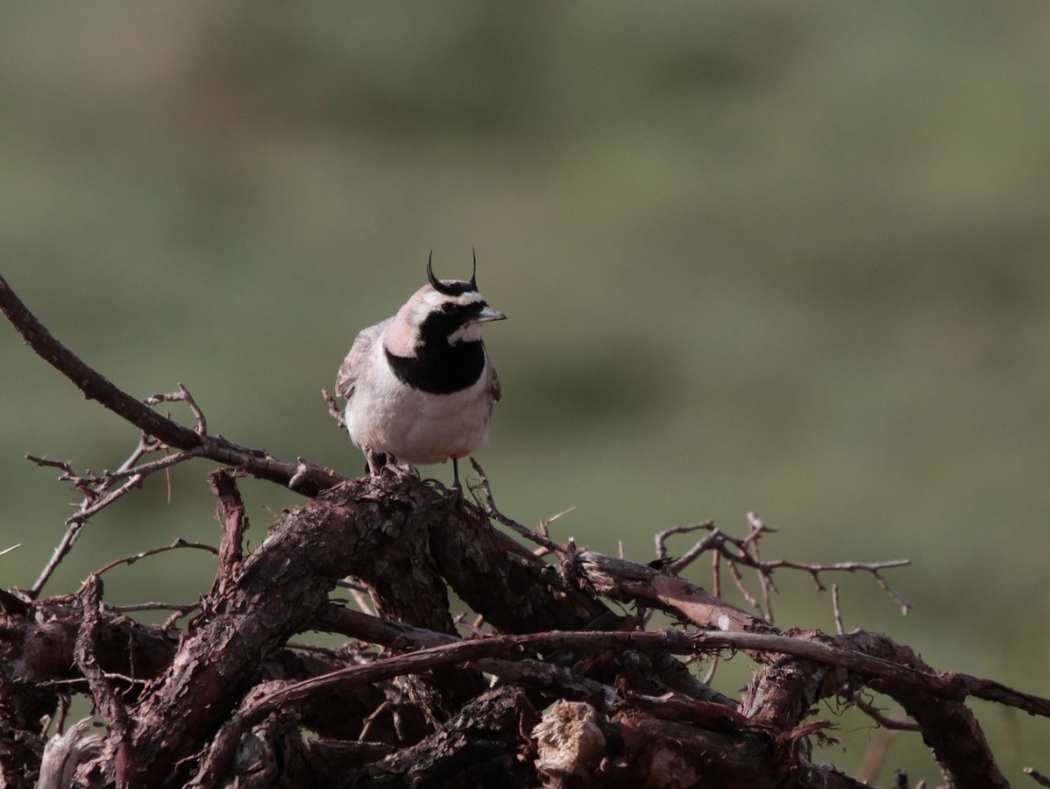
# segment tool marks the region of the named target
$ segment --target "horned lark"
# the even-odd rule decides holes
[[[438,280],[432,271],[432,252],[427,267],[428,283],[413,294],[396,315],[359,332],[337,375],[336,391],[346,399],[345,422],[352,441],[364,451],[370,473],[377,476],[387,464],[434,464],[453,459],[455,483],[458,487],[458,459],[470,455],[485,443],[490,426],[492,409],[501,396],[500,383],[482,342],[482,324],[506,318],[504,314],[489,307],[478,291],[476,281],[476,255],[471,280]]]

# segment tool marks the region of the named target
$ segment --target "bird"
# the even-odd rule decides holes
[[[487,442],[494,404],[501,399],[501,386],[482,339],[483,324],[506,319],[504,314],[490,307],[479,292],[476,280],[477,259],[474,252],[471,280],[441,280],[434,276],[431,250],[426,269],[428,279],[393,316],[359,332],[337,374],[336,392],[345,399],[344,422],[352,442],[362,450],[367,462],[366,472],[378,477],[386,466],[398,471],[398,464],[427,465],[453,460],[454,488],[459,489],[458,460],[472,454]]]

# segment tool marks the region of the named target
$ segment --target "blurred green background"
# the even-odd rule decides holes
[[[488,448],[479,454],[503,511],[528,524],[573,506],[554,531],[601,551],[650,560],[655,530],[709,518],[742,535],[751,509],[782,531],[764,542],[764,556],[816,562],[912,559],[886,577],[914,607],[906,618],[868,577],[825,577],[841,584],[844,622],[890,633],[939,669],[967,671],[1050,696],[1047,576],[1050,448],[1050,8],[1040,3],[809,4],[792,2],[430,4],[229,2],[3,3],[0,16],[0,271],[57,336],[128,392],[141,396],[187,386],[207,413],[211,431],[291,460],[298,455],[356,474],[364,461],[327,415],[322,397],[357,330],[390,315],[421,282],[430,249],[440,277],[467,276],[474,245],[483,294],[511,318],[485,334],[505,388]],[[138,436],[76,390],[0,326],[0,547],[23,546],[0,559],[4,586],[30,586],[59,539],[76,495],[22,458],[27,451],[99,470],[119,466]],[[108,560],[180,538],[219,541],[202,463],[177,468],[96,518],[44,592],[65,593]],[[209,587],[212,556],[186,550],[106,574],[109,600],[191,602]],[[1050,723],[982,704],[976,708],[1008,776],[1023,784],[1022,765],[1050,770]],[[782,572],[777,623],[833,630],[829,595]],[[846,715],[838,732],[847,746],[815,755],[852,772],[877,735],[863,716]],[[878,780],[890,783],[894,765],[935,783],[939,774],[916,735],[898,736]],[[293,496],[267,484],[245,482],[254,543]],[[731,693],[748,675],[741,658],[722,679]],[[426,469],[447,481],[451,468]]]

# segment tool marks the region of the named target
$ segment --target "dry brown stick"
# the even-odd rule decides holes
[[[842,635],[845,631],[840,604],[838,584],[831,584],[831,595],[834,621],[837,635]]]
[[[701,628],[716,628],[729,631],[769,631],[775,630],[769,622],[723,601],[678,576],[668,575],[646,565],[610,557],[595,552],[583,551],[576,558],[575,568],[599,593],[621,601],[638,601],[674,612]]]
[[[699,650],[734,649],[790,655],[874,677],[897,684],[959,701],[969,694],[1015,706],[1030,713],[1050,717],[1050,701],[997,685],[994,699],[985,695],[988,681],[964,675],[926,673],[867,654],[820,641],[773,634],[736,632],[704,631],[690,634],[677,630],[647,632],[552,632],[524,635],[498,635],[440,645],[359,666],[354,666],[288,685],[250,700],[224,725],[216,737],[197,780],[202,787],[220,779],[243,733],[275,710],[304,701],[315,694],[335,687],[354,686],[489,658],[517,659],[532,652],[591,651],[634,649],[642,651],[664,650],[681,654]]]
[[[145,475],[131,472],[141,457],[157,448],[159,442],[144,434],[136,447],[113,475],[78,475],[70,463],[52,461],[30,455],[26,457],[39,466],[61,468],[64,472],[59,479],[72,482],[74,488],[85,496],[76,513],[66,520],[67,529],[36,581],[24,594],[31,599],[36,599],[46,583],[75,544],[87,522],[97,513],[140,485]],[[111,489],[117,480],[122,478],[127,471],[131,478],[116,490]]]
[[[437,665],[500,656],[512,658],[525,652],[622,649],[664,650],[681,654],[718,649],[754,650],[795,656],[879,678],[905,686],[919,688],[947,698],[960,699],[971,696],[1012,706],[1034,715],[1050,718],[1050,700],[1014,690],[996,682],[958,673],[928,673],[858,651],[815,640],[775,634],[713,631],[709,630],[689,633],[677,630],[656,631],[554,632],[524,635],[498,635],[438,646],[389,659],[406,661],[385,669],[405,673],[432,668]],[[322,687],[326,682],[338,683],[345,677],[359,678],[352,672],[355,668],[306,681],[313,687]],[[305,687],[290,694],[289,699],[313,691]]]
[[[196,418],[196,433],[203,438],[208,435],[206,417],[190,393],[182,383],[177,383],[178,391],[170,394],[153,394],[144,401],[149,405],[153,406],[163,402],[184,402]]]
[[[301,464],[279,460],[265,452],[244,447],[219,436],[203,435],[159,414],[145,403],[130,396],[84,362],[51,334],[17,296],[4,278],[0,275],[0,310],[34,351],[72,382],[88,399],[95,400],[144,432],[171,447],[183,450],[200,449],[202,456],[244,469],[251,475],[287,486],[295,478],[297,482],[296,491],[310,497],[347,479],[332,470],[306,463],[307,474],[302,473]]]
[[[74,383],[88,399],[95,400],[147,433],[155,436],[171,446],[188,449],[201,445],[201,438],[194,431],[163,417],[143,403],[126,394],[106,378],[87,365],[60,342],[47,330],[17,296],[2,276],[0,276],[0,309],[32,349]]]
[[[339,409],[333,396],[324,388],[322,388],[322,396],[326,403],[329,415],[336,421],[340,429],[346,430],[346,424],[343,412]]]
[[[245,513],[244,504],[236,483],[235,476],[225,469],[216,469],[209,473],[208,482],[214,494],[218,497],[223,528],[216,579],[213,593],[223,594],[228,587],[235,583],[243,558],[243,534],[249,527],[249,521]]]
[[[336,686],[351,686],[374,683],[400,676],[431,671],[437,668],[501,656],[510,659],[517,657],[527,649],[535,649],[546,646],[553,650],[570,649],[580,643],[573,636],[588,635],[587,642],[593,644],[596,636],[657,635],[653,634],[585,634],[567,632],[538,634],[529,636],[499,636],[439,645],[363,665],[351,667],[289,685],[250,700],[223,726],[215,737],[196,779],[190,786],[205,787],[216,785],[225,774],[237,744],[248,730],[274,711],[306,700],[316,693],[329,690]],[[612,642],[604,640],[607,645],[623,641],[615,638]]]
[[[893,560],[878,562],[845,562],[826,564],[796,562],[782,559],[764,561],[760,554],[760,541],[763,535],[776,531],[752,513],[748,513],[749,533],[741,538],[735,538],[718,529],[712,521],[673,527],[656,535],[657,557],[663,559],[668,556],[667,541],[670,536],[703,530],[709,533],[667,566],[670,573],[678,574],[705,552],[713,551],[717,583],[718,559],[725,559],[737,588],[748,602],[772,622],[771,592],[776,590],[772,580],[773,571],[781,568],[799,570],[810,575],[819,591],[826,590],[820,574],[834,572],[864,572],[870,574],[880,588],[900,607],[902,614],[907,614],[910,604],[890,586],[880,572],[884,570],[910,565],[910,560]],[[763,599],[762,606],[746,587],[738,566],[743,566],[753,569],[758,573]]]
[[[1041,786],[1050,787],[1050,778],[1031,766],[1023,768],[1023,772],[1034,780]]]
[[[495,505],[493,494],[488,478],[480,464],[473,457],[469,460],[479,478],[479,484],[475,490],[479,490],[483,493],[485,501],[484,511],[487,516],[512,529],[520,535],[553,553],[559,556],[565,556],[565,549],[545,534],[541,534],[502,514]]]
[[[1019,708],[1035,714],[1043,714],[1031,701],[1020,698],[1026,695],[987,680],[947,672],[939,675],[944,685],[961,692],[954,697],[937,689],[914,686],[877,677],[868,678],[867,683],[873,690],[891,696],[920,727],[925,744],[929,746],[942,769],[959,789],[1004,789],[1010,785],[999,770],[980,724],[964,702],[967,695],[1014,706],[1006,697],[1019,697]],[[933,673],[932,669],[909,647],[895,643],[888,637],[863,631],[858,631],[835,640],[894,663],[907,666],[922,673]],[[1045,700],[1041,703],[1045,709],[1050,706]]]
[[[132,740],[138,757],[135,780],[147,786],[185,779],[190,759],[207,743],[224,719],[240,704],[260,662],[279,649],[313,613],[324,608],[337,580],[353,574],[373,588],[381,584],[392,589],[383,601],[383,607],[413,623],[453,632],[444,589],[428,564],[424,550],[434,521],[443,517],[444,496],[413,480],[365,478],[352,481],[293,509],[257,549],[245,557],[236,584],[209,602],[213,614],[202,618],[180,643],[178,656],[133,710],[136,723]],[[454,705],[461,689],[450,682],[435,684],[435,703]],[[450,666],[446,671],[450,677],[469,673]]]
[[[969,696],[1016,707],[1032,714],[1050,717],[1050,700],[1014,690],[994,681],[956,673],[932,674],[899,667],[887,660],[854,662],[854,656],[865,654],[854,650],[842,650],[811,639],[791,639],[772,629],[768,623],[713,597],[682,579],[664,574],[645,566],[584,551],[580,556],[580,568],[603,594],[627,596],[668,606],[701,627],[720,629],[702,631],[689,637],[703,641],[705,646],[715,646],[774,654],[786,654],[871,675],[959,700]],[[848,635],[838,639],[852,644],[852,637]]]
[[[680,573],[700,556],[716,545],[723,535],[715,526],[714,521],[709,520],[699,523],[673,527],[658,533],[655,538],[657,558],[663,560],[669,558],[667,541],[672,535],[689,533],[694,531],[705,530],[709,532],[707,536],[697,542],[683,554],[669,563],[668,567],[672,572]]]
[[[186,548],[206,551],[217,555],[219,551],[213,546],[203,543],[185,540],[178,538],[169,545],[145,550],[132,555],[113,560],[94,572],[91,576],[100,576],[112,569],[122,564],[131,565],[142,559],[174,550]]]
[[[194,458],[203,456],[201,447],[193,450],[167,455],[157,460],[137,465],[129,465],[128,461],[115,471],[107,471],[100,474],[87,473],[80,475],[65,473],[59,479],[72,481],[75,489],[80,490],[84,487],[98,495],[100,486],[104,490],[112,486],[116,481],[133,477],[144,478],[148,475]],[[143,436],[144,441],[152,441],[148,451],[158,451],[164,449],[163,445],[147,436]],[[40,465],[45,465],[48,461],[31,456],[26,457]]]
[[[106,750],[113,757],[109,762],[114,772],[113,777],[119,785],[125,784],[126,776],[125,772],[133,761],[130,745],[130,719],[126,708],[119,698],[97,661],[96,654],[101,629],[102,583],[98,576],[92,575],[85,582],[80,595],[80,602],[82,614],[80,631],[76,639],[75,656],[77,664],[88,683],[94,700],[106,723],[108,731]]]
[[[601,601],[559,576],[556,568],[545,563],[510,535],[493,527],[489,516],[479,508],[469,504],[448,509],[447,515],[431,527],[430,551],[442,575],[458,596],[498,631],[516,633],[590,628],[598,618],[603,620],[600,630],[615,627],[612,620],[618,618]],[[500,583],[494,585],[491,579],[497,577]]]
[[[201,606],[200,602],[184,604],[171,603],[170,602],[148,602],[107,606],[113,611],[119,613],[124,613],[140,611],[172,611],[176,612],[175,621],[193,611],[198,610]]]
[[[459,637],[384,619],[331,604],[307,624],[306,628],[337,633],[399,651],[416,650],[464,642]],[[478,670],[504,679],[538,684],[546,688],[571,689],[577,698],[586,698],[600,708],[611,712],[609,699],[614,699],[616,694],[611,687],[574,675],[563,667],[531,659],[523,659],[512,661],[495,658],[485,658],[470,662],[466,665]],[[728,701],[724,697],[704,686],[665,676],[676,670],[677,665],[665,665],[670,661],[664,661],[659,667],[665,671],[660,678],[693,699]]]
[[[917,732],[922,730],[914,721],[908,720],[900,720],[888,717],[878,708],[869,702],[862,698],[860,692],[854,694],[852,701],[856,707],[885,729],[897,731],[910,731]]]

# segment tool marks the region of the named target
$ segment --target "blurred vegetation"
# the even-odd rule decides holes
[[[1039,3],[887,3],[874,6],[757,2],[434,4],[248,2],[140,4],[124,0],[102,4],[7,3],[0,7],[0,244],[3,275],[53,332],[118,384],[141,397],[185,383],[208,414],[211,430],[290,459],[298,455],[356,474],[363,460],[327,416],[321,397],[357,330],[388,315],[420,284],[430,249],[440,276],[465,275],[475,245],[483,293],[511,318],[486,333],[505,388],[489,447],[480,455],[503,510],[528,523],[575,505],[555,530],[600,550],[651,559],[653,531],[709,517],[742,534],[748,509],[782,529],[764,551],[802,561],[913,559],[913,566],[888,577],[915,608],[905,619],[868,578],[838,578],[846,623],[884,631],[916,648],[934,666],[985,675],[1048,696],[1047,677],[1050,329],[1050,9]],[[2,560],[4,585],[30,585],[60,537],[73,494],[21,458],[28,451],[98,469],[117,467],[137,438],[0,329],[0,544],[23,544]],[[177,468],[96,519],[46,591],[67,592],[106,560],[181,538],[218,541],[202,465]],[[212,558],[184,551],[107,574],[107,595],[114,601],[193,600],[211,579]],[[1050,770],[1050,725],[984,707],[978,710],[1011,779],[1025,763]],[[782,624],[833,628],[830,601],[804,578],[785,578],[776,606]],[[295,496],[249,481],[253,541]],[[897,737],[887,764],[932,781],[937,771],[917,737]],[[848,747],[819,757],[853,770],[874,734],[860,715],[839,731]]]

